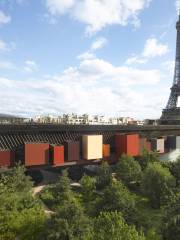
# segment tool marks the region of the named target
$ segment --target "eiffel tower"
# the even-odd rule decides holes
[[[171,88],[171,91],[169,99],[165,109],[163,109],[161,118],[160,119],[160,123],[163,124],[180,124],[180,107],[177,106],[178,101],[178,97],[180,97],[180,11],[179,13],[179,19],[176,24],[177,34],[176,48],[176,52],[175,67],[173,84]]]

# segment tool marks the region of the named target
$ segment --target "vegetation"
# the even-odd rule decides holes
[[[71,187],[71,180],[68,176],[68,170],[63,172],[56,183],[45,187],[41,193],[34,196],[33,191],[33,183],[30,177],[26,176],[24,167],[18,165],[7,172],[0,173],[0,240],[37,240],[41,239],[46,240],[110,240],[174,240],[180,239],[180,174],[180,158],[174,164],[165,164],[159,161],[156,153],[144,151],[142,160],[123,155],[118,162],[113,168],[114,177],[112,177],[112,168],[105,162],[99,166],[95,176],[84,175],[79,181],[79,187]]]
[[[25,176],[25,170],[22,166],[17,166],[7,174],[2,174],[0,181],[0,239],[4,240],[17,239],[23,240],[26,239],[33,240],[38,239],[38,235],[41,231],[44,226],[45,221],[46,217],[41,205],[40,201],[32,196],[32,183],[29,177]]]
[[[136,161],[135,161],[133,157],[128,156],[124,154],[123,154],[120,159],[116,167],[116,171],[117,179],[122,181],[126,186],[130,187],[131,185],[139,183],[141,180],[142,173],[140,164]]]
[[[167,168],[163,167],[160,163],[155,162],[148,164],[148,165],[144,172],[142,180],[142,187],[144,195],[149,199],[152,206],[152,207],[156,208],[160,208],[160,207],[165,205],[169,203],[168,202],[172,200],[174,196],[174,189],[176,185],[175,180],[175,179]]]

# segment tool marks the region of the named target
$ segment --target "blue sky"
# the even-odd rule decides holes
[[[0,0],[0,96],[1,100],[0,112],[29,116],[49,114],[58,115],[69,112],[96,114],[101,114],[111,116],[128,116],[140,119],[149,118],[158,118],[168,99],[173,79],[176,33],[175,24],[177,20],[177,7],[180,2],[173,0],[55,0]]]

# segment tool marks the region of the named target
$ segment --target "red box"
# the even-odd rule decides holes
[[[131,156],[138,156],[139,154],[140,145],[139,140],[139,135],[137,134],[128,135],[124,135],[116,134],[115,139],[115,143],[116,153],[118,157],[122,155],[123,153],[128,155]]]
[[[26,143],[25,146],[25,166],[33,166],[44,165],[49,164],[49,144],[47,143]]]
[[[15,158],[15,153],[13,151],[7,150],[0,150],[0,167],[9,167],[13,165]]]
[[[60,165],[64,164],[64,146],[53,146],[53,165]]]

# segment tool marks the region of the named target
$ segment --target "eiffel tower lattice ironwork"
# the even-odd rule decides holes
[[[162,123],[171,124],[180,124],[180,107],[177,106],[178,101],[178,97],[180,97],[180,13],[179,15],[179,19],[176,24],[177,34],[176,48],[176,52],[175,67],[173,84],[171,88],[171,92],[170,95],[166,108],[164,109],[163,110],[161,118]]]

